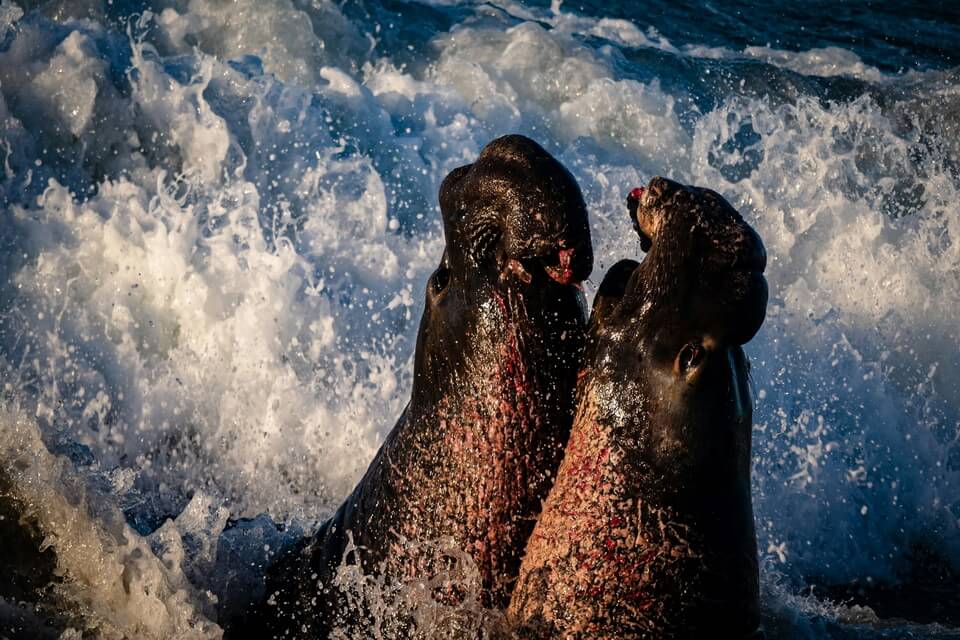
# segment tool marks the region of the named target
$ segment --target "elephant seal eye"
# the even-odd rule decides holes
[[[450,277],[450,273],[448,268],[444,266],[440,266],[434,273],[430,280],[430,288],[434,294],[439,294],[443,292],[449,283]]]
[[[676,359],[675,368],[679,374],[683,374],[698,366],[703,360],[706,354],[706,350],[701,344],[687,343],[681,349]]]

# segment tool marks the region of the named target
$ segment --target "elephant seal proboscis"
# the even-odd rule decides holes
[[[519,567],[521,554],[560,461],[573,418],[574,392],[586,325],[586,309],[579,283],[590,274],[593,259],[587,213],[579,187],[569,172],[536,142],[515,134],[489,142],[474,163],[452,171],[442,183],[439,196],[446,246],[439,268],[429,278],[416,348],[412,394],[409,404],[352,494],[309,541],[297,546],[269,572],[265,610],[276,636],[321,638],[330,627],[356,624],[338,613],[343,601],[331,584],[352,535],[365,571],[380,572],[388,582],[414,579],[424,569],[411,541],[450,539],[478,565],[484,606],[505,608]]]
[[[725,200],[715,192],[654,177],[647,188],[632,191],[627,204],[646,255],[641,263],[625,259],[612,267],[599,288],[589,326],[574,423],[561,467],[527,547],[508,614],[523,638],[744,638],[759,633],[758,564],[750,485],[752,409],[747,360],[741,347],[761,328],[767,303],[766,255],[760,238]]]

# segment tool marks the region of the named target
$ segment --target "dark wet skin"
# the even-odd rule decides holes
[[[269,572],[266,610],[273,632],[290,632],[282,637],[324,637],[331,627],[357,624],[357,611],[344,611],[342,598],[330,586],[347,548],[350,531],[367,573],[385,573],[391,582],[423,577],[421,542],[449,538],[472,556],[480,571],[485,606],[505,607],[519,568],[520,556],[560,460],[572,420],[574,392],[586,326],[585,305],[578,283],[589,275],[593,261],[586,207],[579,189],[569,172],[537,144],[521,136],[506,136],[487,144],[475,163],[452,171],[439,189],[446,247],[441,263],[427,283],[425,309],[418,334],[411,401],[353,493],[311,539],[296,548]]]
[[[575,420],[562,465],[526,551],[508,614],[525,638],[751,638],[759,626],[757,551],[750,488],[752,410],[747,361],[741,345],[750,340],[763,322],[767,302],[766,257],[761,239],[717,193],[654,178],[647,188],[631,191],[627,208],[647,254],[641,263],[625,259],[611,268],[600,287],[591,317]]]

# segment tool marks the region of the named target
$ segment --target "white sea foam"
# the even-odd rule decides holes
[[[94,461],[69,474],[118,473],[133,500],[111,499],[114,530],[142,553],[147,573],[184,586],[184,598],[166,606],[182,627],[213,633],[214,609],[226,616],[257,583],[256,570],[236,572],[236,558],[284,543],[264,519],[227,528],[226,516],[320,519],[350,490],[405,403],[423,284],[442,253],[435,194],[445,173],[473,158],[488,139],[513,130],[534,136],[565,162],[581,183],[591,211],[599,277],[614,261],[640,253],[624,216],[624,193],[658,174],[715,188],[728,196],[764,237],[770,256],[771,307],[766,326],[749,347],[757,396],[754,482],[760,549],[766,559],[767,610],[808,637],[823,635],[830,615],[789,599],[804,579],[892,578],[918,543],[960,568],[960,340],[955,319],[960,303],[960,227],[955,129],[960,90],[950,71],[884,76],[848,51],[828,49],[790,54],[758,47],[740,53],[674,45],[629,23],[500,3],[433,37],[426,69],[410,70],[373,48],[372,25],[353,23],[335,4],[161,2],[127,29],[111,23],[95,2],[73,21],[63,9],[53,21],[4,2],[0,22],[0,148],[3,158],[0,359],[6,396],[34,416],[46,444],[81,443]],[[673,56],[748,57],[804,75],[848,75],[876,84],[873,94],[834,103],[785,91],[767,98],[732,93],[703,110],[694,91],[624,76],[615,47],[652,47]],[[79,582],[97,611],[117,611],[118,627],[137,606]],[[35,437],[23,446],[51,478],[74,463],[44,454]],[[120,505],[131,523],[156,532],[146,543],[118,517]],[[52,481],[39,503],[56,505],[59,484]],[[593,49],[585,35],[610,44]],[[89,533],[103,542],[115,533]]]
[[[61,637],[79,637],[82,632],[94,631],[97,638],[180,638],[196,640],[221,638],[223,632],[204,614],[215,610],[213,594],[198,591],[184,576],[184,539],[172,524],[157,531],[150,539],[139,536],[126,523],[115,502],[129,486],[114,476],[114,495],[89,488],[90,476],[77,473],[68,459],[52,455],[42,443],[37,424],[18,412],[4,410],[0,415],[0,435],[3,441],[0,462],[12,489],[8,495],[25,505],[20,517],[34,526],[43,537],[41,549],[51,549],[55,555],[57,580],[52,591],[44,596],[48,604],[56,604],[69,622]],[[0,625],[9,622],[0,616]]]
[[[805,51],[790,51],[777,49],[767,46],[749,46],[738,52],[722,47],[711,47],[700,45],[685,45],[682,49],[684,54],[697,57],[726,60],[756,60],[804,75],[826,77],[845,76],[877,83],[886,78],[877,68],[864,63],[856,53],[837,47],[818,48]]]
[[[772,258],[769,275],[774,296],[767,325],[753,347],[756,384],[761,393],[757,408],[757,457],[758,519],[772,547],[783,549],[795,572],[844,580],[858,576],[889,576],[902,557],[898,551],[920,541],[943,545],[957,558],[960,508],[955,450],[960,362],[945,355],[956,351],[960,336],[952,317],[958,307],[960,260],[957,241],[960,225],[953,206],[958,188],[934,157],[918,168],[909,157],[920,151],[914,139],[897,134],[896,118],[865,97],[826,109],[812,99],[773,109],[761,101],[734,101],[703,119],[694,143],[697,172],[705,184],[724,185],[766,240]],[[748,178],[731,185],[722,175],[727,163],[744,161],[742,154],[716,153],[743,126],[761,133],[752,151],[761,160]]]

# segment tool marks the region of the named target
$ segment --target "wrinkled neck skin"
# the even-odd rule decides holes
[[[468,554],[479,569],[483,606],[505,608],[519,568],[522,553],[561,459],[573,418],[576,377],[583,348],[586,323],[583,296],[577,288],[548,282],[523,283],[476,275],[469,281],[452,280],[441,297],[429,289],[418,335],[411,401],[352,494],[310,540],[289,551],[271,570],[267,586],[268,600],[264,624],[274,632],[293,633],[296,638],[326,637],[333,629],[363,627],[367,611],[350,604],[351,595],[339,592],[336,575],[343,562],[360,563],[365,573],[384,576],[389,583],[430,579],[436,560],[431,543],[449,541]],[[463,595],[454,592],[433,594],[453,602]]]
[[[627,329],[645,337],[639,342],[622,340],[619,331],[595,326],[593,369],[586,374],[580,396],[582,416],[575,425],[576,437],[566,455],[597,461],[606,488],[593,505],[599,531],[607,531],[603,545],[613,547],[612,560],[597,572],[617,577],[626,602],[634,602],[645,615],[628,615],[623,623],[633,622],[662,638],[716,633],[718,637],[748,637],[758,626],[758,566],[750,484],[752,410],[746,357],[740,345],[720,343],[708,351],[694,380],[676,379],[674,357],[700,332],[688,314],[677,316],[671,308],[653,306]]]
[[[508,614],[526,638],[629,638],[752,637],[759,624],[757,551],[750,488],[752,410],[746,357],[735,336],[752,336],[765,307],[766,287],[759,272],[715,270],[703,249],[694,249],[681,231],[671,231],[664,220],[661,235],[641,264],[626,260],[611,269],[595,300],[577,396],[577,411],[562,465],[526,552]]]
[[[362,625],[363,610],[356,611],[348,605],[349,596],[338,591],[336,576],[341,563],[360,561],[365,573],[384,575],[389,582],[429,579],[432,569],[431,542],[449,540],[472,557],[480,572],[483,606],[505,608],[519,568],[521,555],[560,462],[572,422],[577,369],[582,353],[586,323],[583,296],[577,288],[548,282],[523,283],[475,276],[469,281],[452,280],[442,296],[433,295],[428,284],[427,303],[419,330],[411,401],[354,491],[309,542],[293,550],[271,570],[269,622],[274,630],[302,630],[302,638],[324,637],[333,629]],[[434,594],[455,601],[464,594]],[[358,551],[348,553],[351,538]]]
[[[484,282],[452,283],[442,299],[434,302],[421,323],[413,395],[405,420],[418,423],[417,429],[404,428],[384,451],[385,485],[404,498],[390,505],[390,496],[381,496],[377,505],[379,527],[368,527],[363,536],[398,536],[413,541],[448,536],[473,557],[480,571],[488,605],[505,606],[517,572],[521,553],[560,460],[572,420],[574,387],[585,323],[581,293],[574,288],[547,283],[535,287],[512,281],[491,284]],[[397,564],[406,564],[398,547],[394,546]]]
[[[407,542],[452,537],[457,545],[472,556],[480,571],[487,606],[505,606],[519,566],[521,553],[560,460],[572,419],[575,380],[585,326],[583,295],[575,288],[542,281],[537,287],[510,280],[481,279],[482,274],[465,283],[454,280],[440,298],[430,295],[419,331],[411,402],[358,487],[334,518],[337,531],[351,530],[356,543],[368,550],[360,555],[369,569],[381,568],[396,579],[414,578],[418,570],[417,549]],[[335,553],[327,560],[341,561]]]
[[[352,528],[369,550],[367,563],[383,563],[387,573],[402,580],[417,575],[416,549],[411,552],[405,542],[450,538],[476,561],[482,584],[482,602],[487,606],[505,607],[518,570],[522,552],[559,463],[572,420],[576,379],[586,326],[583,296],[576,284],[588,276],[593,264],[586,208],[576,182],[566,169],[533,141],[521,136],[506,136],[487,144],[475,163],[454,170],[444,179],[439,196],[447,249],[427,288],[425,309],[418,336],[412,397],[404,417],[389,437],[360,487],[355,514],[344,514],[343,527]]]

